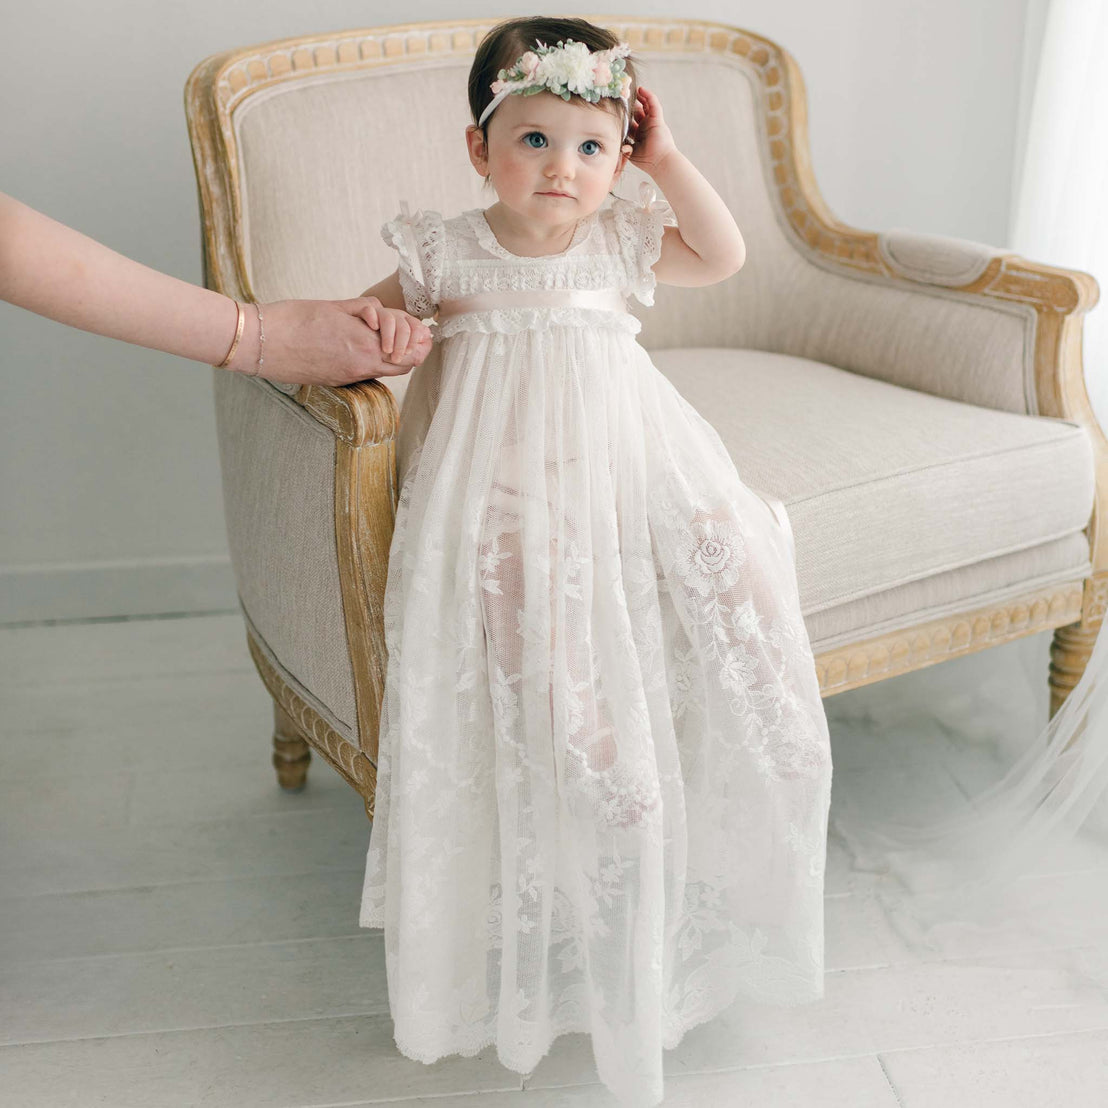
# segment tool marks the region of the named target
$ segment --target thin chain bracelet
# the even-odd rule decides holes
[[[253,376],[258,376],[264,363],[264,344],[265,338],[264,331],[263,314],[260,304],[255,304],[258,317],[259,329],[259,347],[257,363],[251,374]]]

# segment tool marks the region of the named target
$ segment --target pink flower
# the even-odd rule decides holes
[[[607,60],[602,60],[597,62],[594,71],[594,83],[599,87],[604,87],[611,83],[612,77],[611,67]]]
[[[518,63],[525,73],[528,78],[534,77],[539,65],[540,61],[539,57],[532,51],[527,51],[521,57]]]
[[[506,82],[498,79],[491,83],[490,89],[495,95],[502,91],[506,86]]]
[[[620,95],[623,99],[627,97],[631,88],[631,78],[629,74],[625,73],[621,76],[620,91]]]

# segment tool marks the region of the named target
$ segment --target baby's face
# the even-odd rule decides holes
[[[546,91],[528,96],[509,94],[488,120],[488,142],[483,155],[473,158],[478,170],[489,173],[499,200],[522,216],[555,227],[597,211],[617,179],[621,161],[622,117],[616,110],[588,105],[575,97],[567,101]]]

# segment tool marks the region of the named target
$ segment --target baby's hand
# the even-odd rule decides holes
[[[629,161],[651,175],[669,153],[677,148],[671,131],[664,119],[660,102],[657,96],[647,89],[640,86],[637,91],[637,97],[633,112],[633,119],[629,134],[632,145]]]
[[[366,311],[363,316],[370,328],[379,332],[382,354],[387,362],[399,364],[413,360],[416,348],[422,341],[430,339],[430,331],[426,324],[401,309],[387,308],[375,297],[369,297]]]

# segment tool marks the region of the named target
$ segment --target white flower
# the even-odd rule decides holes
[[[676,569],[687,586],[704,597],[712,592],[728,590],[738,580],[745,558],[742,538],[736,526],[727,520],[708,520],[702,523],[693,524],[684,546],[676,560]]]
[[[543,56],[536,75],[543,78],[553,92],[558,85],[572,93],[582,94],[592,88],[594,68],[592,57],[586,44],[570,41]]]

